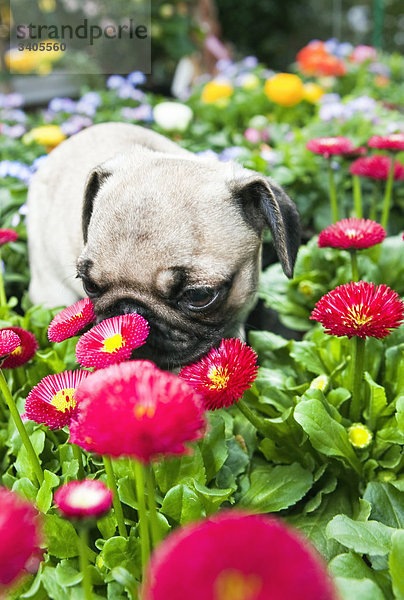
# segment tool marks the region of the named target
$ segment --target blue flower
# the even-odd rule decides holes
[[[119,75],[112,75],[108,78],[107,83],[107,88],[110,89],[118,89],[124,85],[128,84],[127,83],[125,78]]]
[[[75,112],[76,107],[76,103],[71,98],[65,97],[55,97],[49,102],[48,109],[53,112],[56,113],[60,112],[71,113]]]
[[[32,175],[31,169],[25,164],[18,161],[14,161],[4,160],[0,162],[0,178],[4,178],[8,176],[17,178],[25,183],[28,183]]]
[[[127,76],[127,80],[132,86],[136,87],[137,85],[141,85],[145,83],[146,81],[146,77],[144,73],[140,71],[134,71]]]

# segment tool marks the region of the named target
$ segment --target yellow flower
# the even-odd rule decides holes
[[[320,375],[314,379],[312,381],[310,385],[310,389],[317,389],[323,391],[325,391],[328,386],[329,380],[327,376],[328,375],[322,374],[324,375]]]
[[[206,104],[216,104],[220,101],[226,100],[232,96],[233,92],[233,87],[229,81],[222,79],[214,79],[205,85],[202,91],[201,97],[201,101]]]
[[[307,83],[305,84],[304,85],[304,99],[314,104],[321,98],[324,93],[324,89],[319,85],[315,83]]]
[[[355,423],[348,429],[348,438],[352,445],[356,448],[362,449],[367,447],[371,443],[373,436],[371,431],[364,425],[360,423]]]
[[[276,103],[286,107],[296,106],[304,97],[304,88],[302,80],[296,75],[288,73],[279,73],[266,81],[265,86],[265,93],[270,100]]]
[[[30,143],[32,140],[47,147],[51,149],[55,147],[65,139],[66,139],[66,136],[58,125],[45,125],[33,129],[26,134],[22,140],[26,143]]]
[[[61,58],[64,52],[59,49],[54,51],[54,45],[59,43],[51,40],[46,40],[40,43],[44,49],[42,50],[39,49],[40,44],[37,44],[38,48],[37,50],[30,50],[26,49],[20,50],[17,48],[12,48],[5,53],[5,63],[11,72],[25,73],[29,73],[34,71],[40,74],[47,74],[51,69],[52,64]],[[52,50],[46,50],[47,44],[52,44]]]
[[[56,5],[56,1],[54,0],[38,0],[38,5],[41,11],[45,13],[50,13],[55,11]]]

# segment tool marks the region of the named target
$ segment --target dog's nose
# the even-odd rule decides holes
[[[142,316],[147,319],[150,315],[150,311],[146,307],[139,303],[133,300],[129,299],[121,299],[114,304],[111,311],[116,315],[134,313],[140,314]]]

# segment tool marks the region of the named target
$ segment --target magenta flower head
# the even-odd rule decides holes
[[[337,155],[350,154],[355,150],[355,146],[348,138],[341,136],[331,137],[314,138],[308,141],[306,145],[307,149],[314,153],[321,154],[327,158],[331,155]]]
[[[82,381],[91,374],[89,371],[81,370],[75,371],[65,371],[61,373],[47,376],[40,381],[31,391],[26,399],[25,408],[25,417],[40,424],[44,424],[53,429],[61,429],[70,423],[72,419],[76,417],[77,412],[76,389]]]
[[[111,491],[102,481],[96,480],[85,479],[80,481],[71,481],[61,486],[55,493],[54,500],[55,504],[64,517],[71,519],[77,519],[100,518],[106,514],[111,508],[113,496]]]
[[[390,157],[382,155],[373,155],[373,156],[357,158],[350,166],[350,174],[382,180],[387,180],[391,163]],[[394,168],[394,180],[404,180],[404,165],[396,161]]]
[[[51,342],[60,342],[79,334],[95,321],[95,316],[92,302],[88,297],[77,302],[58,313],[51,322],[48,329],[48,337]]]
[[[251,387],[258,373],[257,356],[253,349],[239,339],[223,339],[218,349],[213,349],[198,362],[182,369],[179,376],[192,386],[203,398],[206,408],[212,410],[230,406],[241,398],[245,390]]]
[[[13,352],[21,343],[19,336],[13,331],[8,329],[0,330],[0,361],[5,357]]]
[[[327,333],[338,336],[358,337],[365,338],[370,337],[383,338],[390,334],[392,329],[399,327],[404,318],[404,304],[397,293],[384,284],[376,286],[375,284],[359,281],[339,286],[321,298],[316,304],[310,318],[323,324]]]
[[[92,374],[77,389],[76,399],[80,406],[77,419],[70,424],[70,441],[82,447],[86,450],[115,457],[130,456],[146,463],[166,455],[180,455],[190,452],[184,444],[203,437],[205,429],[204,408],[199,395],[186,383],[173,374],[161,371],[148,361],[131,361],[108,367]]]
[[[381,225],[374,221],[368,219],[348,218],[337,222],[329,226],[319,234],[318,247],[329,247],[341,249],[365,249],[382,242],[386,236],[386,231]]]
[[[367,143],[369,147],[380,149],[384,149],[392,151],[404,151],[404,133],[403,132],[399,133],[394,133],[382,136],[375,135],[370,138]]]
[[[16,241],[18,239],[18,235],[16,231],[11,229],[0,229],[0,247],[5,244],[8,243]]]
[[[17,581],[24,572],[34,554],[37,554],[38,547],[41,542],[41,523],[38,513],[32,504],[21,498],[15,493],[1,486],[0,491],[0,595],[3,586],[9,586]]]
[[[149,326],[146,320],[139,314],[134,313],[130,314],[121,315],[104,320],[82,336],[79,340],[76,347],[76,357],[78,362],[84,367],[94,367],[98,369],[130,359],[133,350],[144,344],[149,332]]]
[[[303,537],[278,519],[262,515],[249,515],[238,510],[222,512],[201,522],[186,525],[168,536],[153,554],[147,570],[141,598],[145,600],[165,600],[173,598],[177,600],[271,600],[337,600],[337,595],[323,560]]]
[[[31,332],[19,327],[9,327],[6,331],[11,331],[17,334],[20,340],[20,345],[18,345],[4,361],[2,367],[5,368],[15,368],[23,365],[29,361],[35,354],[38,348],[38,343],[35,337]]]

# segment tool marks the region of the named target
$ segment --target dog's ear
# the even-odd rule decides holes
[[[289,278],[293,278],[293,270],[300,242],[301,233],[299,215],[295,205],[282,188],[270,178],[258,174],[250,175],[233,182],[232,191],[233,195],[241,209],[244,217],[249,224],[260,234],[269,226],[277,254],[284,272]]]
[[[87,243],[88,226],[93,212],[94,200],[102,185],[110,176],[111,172],[100,165],[90,172],[90,173],[87,179],[85,187],[84,198],[82,212],[82,230],[84,243]]]

